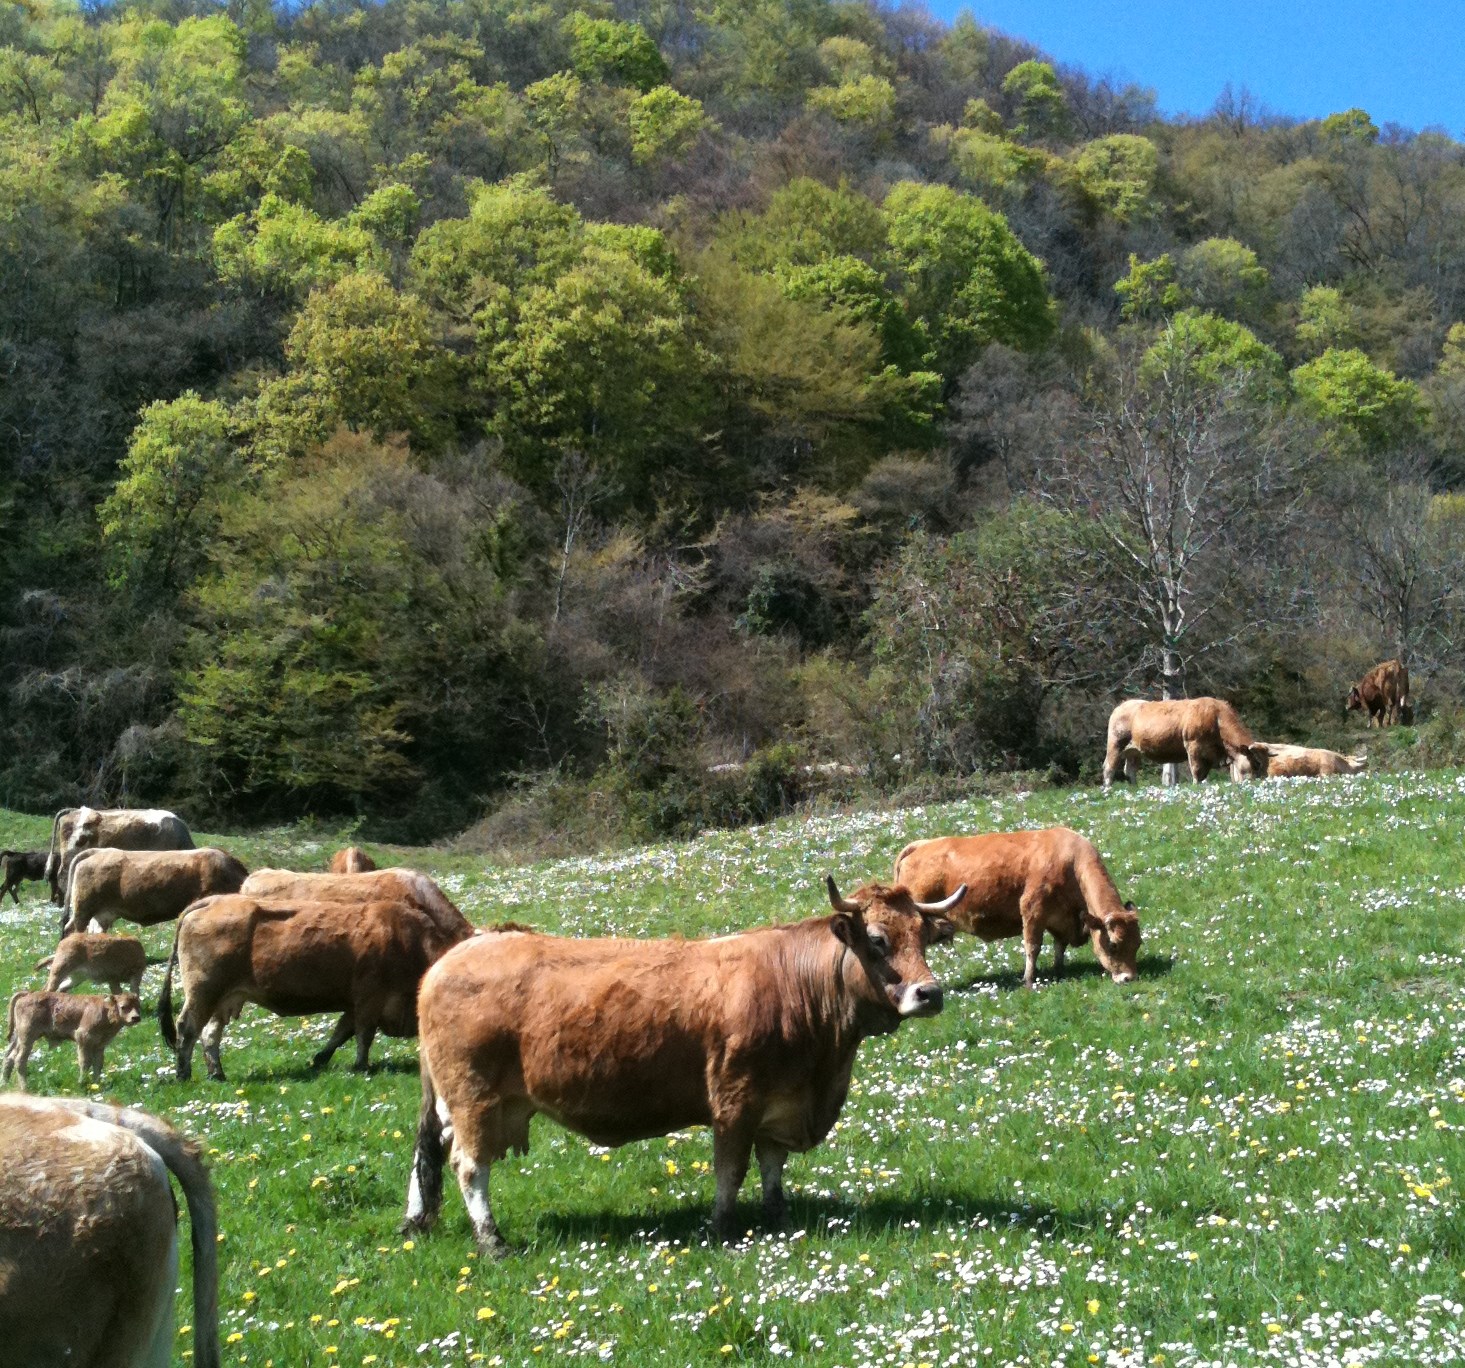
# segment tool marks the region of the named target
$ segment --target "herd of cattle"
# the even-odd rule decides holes
[[[733,1232],[736,1197],[756,1153],[766,1219],[782,1220],[785,1159],[821,1143],[842,1111],[860,1042],[942,1010],[943,995],[925,951],[963,931],[987,940],[1022,938],[1025,986],[1032,987],[1045,934],[1061,971],[1066,949],[1089,942],[1102,969],[1121,984],[1136,977],[1141,925],[1090,841],[1066,827],[915,841],[897,855],[890,883],[867,883],[847,896],[828,878],[829,915],[702,940],[555,937],[512,922],[476,930],[428,876],[408,869],[379,869],[356,847],[336,854],[327,873],[247,869],[222,849],[195,848],[186,824],[170,812],[79,808],[57,814],[48,851],[0,853],[7,892],[24,878],[45,879],[63,911],[60,945],[36,966],[50,970],[45,989],[11,997],[2,1083],[15,1071],[23,1087],[34,1042],[74,1040],[82,1074],[100,1078],[104,1045],[141,1017],[142,943],[109,931],[114,922],[177,923],[156,1011],[181,1080],[200,1042],[209,1076],[221,1079],[223,1031],[249,1001],[280,1015],[341,1014],[312,1065],[321,1069],[353,1037],[356,1069],[366,1069],[374,1035],[418,1036],[422,1097],[403,1225],[426,1231],[440,1212],[444,1164],[451,1161],[479,1246],[503,1252],[488,1193],[493,1162],[528,1147],[530,1119],[539,1112],[607,1147],[702,1124],[712,1128],[716,1228]],[[218,1364],[213,1200],[196,1145],[146,1113],[87,1101],[0,1094],[0,1338],[22,1362],[145,1365],[170,1361],[177,1258],[175,1213],[167,1173],[179,1179],[190,1213],[194,1245],[195,1364]],[[1133,778],[1140,757],[1188,765],[1195,780],[1224,765],[1236,780],[1278,772],[1278,758],[1318,774],[1350,768],[1341,755],[1257,743],[1228,703],[1200,699],[1119,704],[1110,720],[1104,779]],[[1387,721],[1408,719],[1408,678],[1372,671],[1349,698]],[[108,987],[107,996],[68,993],[83,980]]]

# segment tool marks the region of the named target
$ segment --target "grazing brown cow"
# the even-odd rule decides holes
[[[329,864],[329,873],[334,874],[354,874],[372,872],[378,869],[374,861],[361,847],[349,846],[336,852],[332,857]]]
[[[0,1098],[0,1360],[17,1368],[167,1368],[175,1353],[174,1297],[179,1265],[176,1209],[168,1173],[178,1180],[188,1207],[193,1251],[193,1330],[189,1340],[194,1368],[218,1368],[220,1357],[217,1328],[217,1223],[210,1183],[197,1146],[162,1121],[143,1112],[80,1099],[46,1099],[9,1095]]]
[[[166,810],[99,809],[83,806],[59,811],[54,818],[45,876],[50,881],[52,902],[60,905],[63,900],[72,857],[78,850],[103,847],[132,850],[187,850],[195,846],[186,824],[176,814]]]
[[[1276,743],[1266,743],[1268,758],[1265,773],[1267,777],[1314,777],[1362,773],[1366,766],[1367,756],[1361,753],[1350,758],[1331,750]]]
[[[1193,699],[1158,701],[1131,699],[1118,704],[1110,715],[1103,781],[1106,788],[1122,773],[1126,781],[1135,779],[1141,757],[1163,764],[1187,762],[1193,779],[1200,783],[1214,766],[1228,766],[1233,780],[1240,781],[1264,773],[1265,748],[1249,733],[1233,706],[1223,700],[1203,697]]]
[[[247,896],[272,900],[358,903],[372,901],[402,901],[412,904],[430,915],[444,932],[456,935],[471,933],[472,929],[459,910],[428,875],[406,868],[393,868],[360,874],[303,873],[266,868],[252,873],[239,891]]]
[[[420,995],[422,1103],[405,1225],[427,1230],[440,1210],[445,1145],[450,1144],[453,1163],[478,1242],[487,1252],[504,1252],[489,1201],[490,1166],[512,1150],[527,1151],[530,1118],[539,1111],[601,1145],[615,1146],[694,1125],[712,1126],[717,1228],[731,1233],[737,1194],[756,1146],[766,1218],[777,1223],[784,1211],[782,1172],[789,1151],[808,1151],[828,1134],[845,1100],[858,1045],[867,1036],[892,1032],[905,1018],[936,1015],[943,995],[924,959],[925,946],[953,933],[943,914],[961,900],[964,890],[933,906],[921,906],[902,888],[867,885],[845,899],[828,880],[834,915],[705,940],[566,939],[517,931],[489,931],[449,952],[425,977]]]
[[[139,998],[131,993],[118,997],[37,991],[15,993],[8,1004],[8,1046],[0,1073],[0,1085],[9,1079],[12,1070],[18,1074],[22,1091],[26,1087],[28,1057],[38,1039],[54,1044],[70,1039],[76,1042],[81,1081],[85,1083],[88,1071],[99,1083],[102,1073],[105,1048],[124,1027],[137,1024],[141,1018]]]
[[[1410,685],[1407,667],[1398,658],[1377,664],[1350,690],[1345,705],[1347,710],[1368,711],[1368,726],[1413,725],[1414,716],[1410,695]]]
[[[46,991],[69,991],[76,983],[84,981],[106,984],[113,993],[121,992],[125,985],[133,995],[139,994],[146,965],[146,952],[142,942],[132,937],[85,933],[76,933],[63,938],[54,954],[38,962],[36,968],[50,968]]]
[[[189,904],[207,896],[238,891],[249,873],[243,864],[221,849],[207,848],[173,851],[86,850],[77,855],[72,865],[63,934],[82,932],[94,921],[105,933],[118,918],[149,926],[176,918]]]
[[[1034,988],[1037,962],[1045,930],[1054,940],[1054,973],[1061,972],[1066,948],[1090,940],[1099,963],[1116,983],[1135,979],[1141,927],[1133,903],[1123,903],[1096,847],[1079,833],[1062,827],[916,841],[905,847],[896,859],[893,878],[921,901],[943,898],[959,886],[967,886],[966,898],[950,918],[957,928],[990,942],[1022,935],[1025,958],[1024,985]]]
[[[28,881],[40,881],[44,879],[47,856],[47,851],[34,852],[5,850],[0,852],[0,903],[8,892],[17,906],[20,901],[17,890],[21,883]]]
[[[341,1045],[355,1035],[355,1070],[367,1069],[371,1044],[378,1030],[395,1037],[417,1034],[417,989],[424,973],[442,954],[474,932],[460,915],[459,927],[445,931],[433,915],[405,901],[343,902],[265,901],[239,894],[208,898],[187,909],[180,918],[160,997],[159,1018],[164,1040],[176,1053],[178,1079],[190,1079],[194,1046],[201,1038],[207,1071],[212,1078],[224,1078],[219,1056],[224,1030],[247,1001],[283,1016],[342,1012],[335,1032],[311,1062],[322,1069]],[[174,1029],[171,992],[176,967],[185,997]]]

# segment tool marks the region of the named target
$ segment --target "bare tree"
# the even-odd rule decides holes
[[[559,497],[563,528],[558,569],[555,582],[555,594],[552,620],[558,622],[562,611],[564,586],[575,544],[595,507],[618,493],[616,485],[597,465],[578,450],[570,450],[559,460],[554,473],[554,484]]]
[[[1186,696],[1188,668],[1201,656],[1235,642],[1241,634],[1287,608],[1266,588],[1265,568],[1284,555],[1301,506],[1297,436],[1264,401],[1255,375],[1242,368],[1221,368],[1192,342],[1170,334],[1167,347],[1122,360],[1105,395],[1090,405],[1088,437],[1073,451],[1054,454],[1040,470],[1044,497],[1065,510],[1091,518],[1105,582],[1113,586],[1116,599],[1108,609],[1136,629],[1145,646],[1138,667],[1157,667],[1164,699]]]

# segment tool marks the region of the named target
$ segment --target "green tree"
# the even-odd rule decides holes
[[[753,270],[770,270],[776,267],[813,265],[835,256],[853,256],[881,267],[885,251],[886,227],[880,207],[843,182],[833,188],[811,178],[800,177],[789,182],[774,193],[765,212],[756,216],[727,216],[719,225],[719,239],[744,267]]]
[[[1244,320],[1253,319],[1260,315],[1267,301],[1270,277],[1252,249],[1231,238],[1209,238],[1180,253],[1177,263],[1177,279],[1189,302],[1201,309]]]
[[[234,488],[244,469],[227,406],[187,391],[176,400],[156,402],[145,407],[131,436],[115,487],[100,508],[101,530],[107,546],[113,581],[142,596],[166,596],[191,583],[204,564],[206,546],[218,527],[221,500]]]
[[[1347,348],[1356,344],[1359,332],[1357,311],[1336,287],[1316,286],[1304,290],[1298,305],[1298,319],[1295,334],[1299,347],[1312,357],[1332,348]]]
[[[633,86],[644,94],[665,83],[671,72],[651,37],[638,24],[594,17],[577,10],[564,19],[563,28],[570,41],[573,68],[585,81],[616,82]]]
[[[996,340],[1024,350],[1042,346],[1054,335],[1055,320],[1041,264],[1022,245],[1003,218],[975,198],[946,187],[903,182],[891,188],[884,203],[891,260],[901,280],[902,292],[914,317],[927,328],[934,342],[940,370],[949,378],[985,345]]]
[[[1169,320],[1141,359],[1140,374],[1145,384],[1157,383],[1162,376],[1189,377],[1189,382],[1212,387],[1239,387],[1254,398],[1271,397],[1282,391],[1285,365],[1281,357],[1243,325],[1198,309],[1180,310]]]
[[[302,300],[311,290],[326,285],[351,272],[382,267],[386,256],[369,230],[355,223],[326,221],[306,207],[283,200],[278,195],[265,195],[252,215],[241,216],[219,226],[214,233],[214,258],[220,276],[256,294]]]
[[[676,157],[686,151],[709,125],[701,102],[678,92],[670,86],[662,85],[653,88],[635,100],[629,107],[628,114],[633,159],[639,164],[648,164]]]
[[[1180,308],[1186,301],[1186,296],[1176,277],[1175,263],[1169,253],[1143,263],[1132,252],[1129,256],[1129,273],[1114,284],[1115,293],[1121,298],[1121,314],[1125,319],[1156,320]]]
[[[1148,138],[1132,134],[1114,134],[1084,144],[1072,157],[1073,173],[1084,195],[1099,208],[1121,223],[1151,216],[1156,207],[1155,194],[1159,166],[1158,150]]]
[[[1364,352],[1354,349],[1329,348],[1320,356],[1292,371],[1292,385],[1304,407],[1365,454],[1378,454],[1409,442],[1421,433],[1427,414],[1419,386],[1374,363]]]
[[[1065,135],[1069,126],[1069,113],[1066,99],[1052,64],[1035,60],[1027,60],[1013,67],[1002,80],[1002,92],[1013,105],[1015,116],[1014,130],[1017,136],[1035,141],[1057,141]]]

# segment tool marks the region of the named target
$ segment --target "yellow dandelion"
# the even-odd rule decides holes
[[[497,1313],[492,1307],[484,1306],[478,1309],[476,1313],[476,1319],[479,1321],[486,1321],[495,1317]]]
[[[1089,1315],[1096,1315],[1100,1309],[1100,1303],[1098,1299],[1091,1299],[1086,1302],[1086,1308]]]

